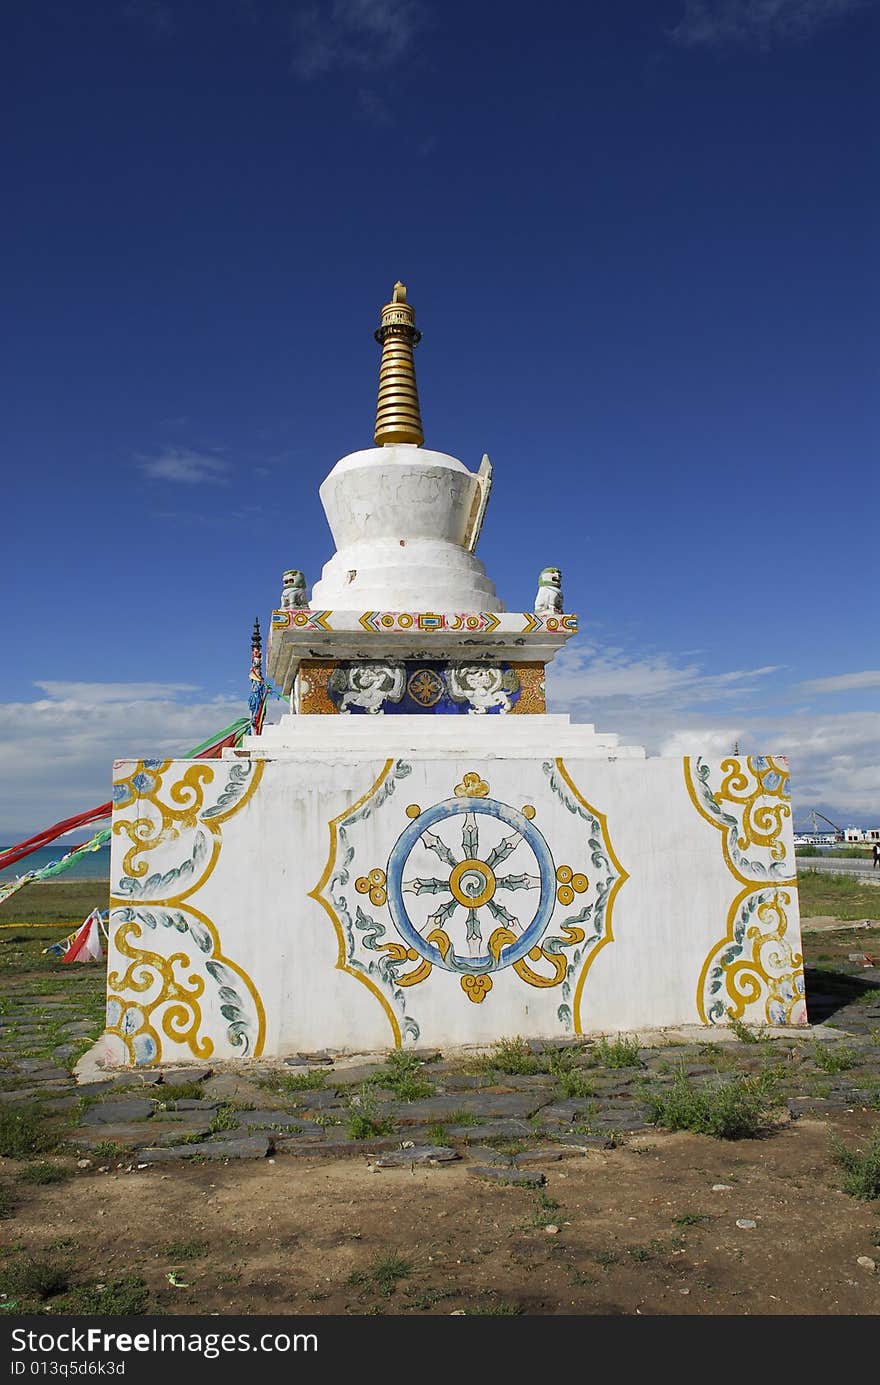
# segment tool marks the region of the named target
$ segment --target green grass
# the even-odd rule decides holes
[[[173,1241],[166,1244],[162,1249],[162,1254],[164,1258],[175,1263],[193,1260],[205,1256],[209,1251],[209,1246],[207,1242],[191,1241]]]
[[[237,1129],[240,1123],[238,1111],[230,1104],[222,1104],[213,1114],[209,1127],[209,1135],[220,1135],[231,1130]]]
[[[381,1115],[380,1109],[368,1083],[364,1083],[357,1094],[352,1097],[348,1115],[347,1126],[348,1139],[359,1140],[394,1134],[395,1124],[393,1118]]]
[[[41,1302],[64,1292],[69,1287],[69,1275],[64,1267],[52,1261],[28,1258],[15,1260],[5,1266],[0,1274],[0,1284],[6,1296]]]
[[[880,1198],[880,1129],[876,1129],[866,1149],[851,1149],[838,1140],[832,1146],[832,1152],[835,1162],[844,1170],[843,1190],[856,1198],[870,1200]]]
[[[394,1253],[377,1256],[367,1270],[352,1272],[346,1282],[351,1286],[374,1292],[385,1298],[390,1298],[401,1281],[411,1277],[414,1267],[410,1261]]]
[[[701,1225],[711,1221],[712,1217],[707,1214],[687,1212],[673,1218],[673,1224],[680,1227]]]
[[[517,1316],[522,1315],[524,1311],[522,1307],[508,1302],[502,1302],[497,1304],[477,1307],[467,1310],[469,1315],[494,1316]]]
[[[770,1101],[766,1085],[759,1079],[739,1074],[726,1082],[717,1081],[698,1087],[690,1083],[685,1075],[679,1074],[666,1090],[646,1090],[643,1098],[651,1121],[655,1124],[673,1130],[687,1130],[721,1139],[756,1138],[765,1127]]]
[[[272,1078],[272,1085],[276,1085],[288,1092],[292,1093],[315,1090],[323,1090],[326,1086],[326,1076],[322,1070],[312,1069],[304,1073],[288,1073],[282,1074],[277,1082]]]
[[[798,873],[798,888],[800,911],[803,917],[824,915],[834,917],[844,921],[869,918],[880,919],[880,888],[872,883],[862,881],[848,874],[839,874],[805,870]]]
[[[385,1066],[370,1079],[370,1084],[391,1090],[402,1101],[412,1101],[421,1099],[434,1095],[435,1085],[419,1074],[423,1065],[422,1060],[412,1053],[401,1049],[394,1049],[387,1054]]]
[[[426,1135],[429,1143],[435,1145],[442,1146],[446,1144],[449,1137],[445,1125],[438,1123],[427,1126]]]
[[[756,1030],[737,1017],[728,1012],[728,1026],[739,1041],[746,1044],[755,1044],[769,1040],[766,1032]]]
[[[598,1065],[615,1069],[643,1066],[639,1051],[639,1043],[635,1040],[629,1040],[618,1035],[614,1040],[601,1039],[592,1047],[592,1054]]]
[[[533,1053],[525,1039],[520,1037],[501,1040],[493,1045],[490,1053],[471,1060],[471,1066],[478,1071],[497,1071],[510,1075],[534,1075],[547,1070],[547,1060]]]
[[[359,1113],[352,1113],[349,1117],[347,1124],[347,1130],[348,1138],[352,1140],[361,1140],[394,1134],[395,1124],[393,1119],[366,1115]]]
[[[57,881],[35,882],[23,887],[0,905],[0,922],[33,924],[58,923],[73,925],[82,923],[93,908],[107,909],[109,900],[109,879],[105,881]]]
[[[446,1120],[449,1125],[463,1127],[475,1126],[480,1124],[480,1118],[474,1113],[465,1109],[458,1109],[448,1114]]]
[[[830,1044],[814,1041],[812,1048],[812,1061],[825,1073],[834,1074],[846,1071],[854,1067],[858,1060],[858,1055],[846,1044]]]
[[[177,1083],[161,1084],[156,1093],[163,1105],[173,1101],[194,1099],[199,1100],[206,1096],[202,1084],[195,1082]]]
[[[99,1159],[106,1158],[112,1159],[121,1157],[125,1155],[127,1151],[125,1146],[117,1142],[109,1140],[105,1140],[96,1143],[90,1150],[91,1155]]]
[[[23,1159],[57,1148],[58,1139],[36,1107],[20,1107],[0,1106],[0,1156]]]
[[[563,1099],[581,1099],[593,1097],[595,1093],[595,1083],[581,1068],[571,1068],[555,1074],[558,1094]]]
[[[76,1286],[52,1307],[67,1314],[105,1316],[137,1316],[148,1312],[149,1288],[140,1276],[129,1275],[102,1282],[98,1282]]]
[[[46,1161],[38,1161],[26,1165],[18,1171],[17,1178],[21,1182],[37,1185],[47,1185],[67,1181],[72,1175],[72,1170]]]

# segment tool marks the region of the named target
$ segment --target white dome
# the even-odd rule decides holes
[[[480,561],[466,548],[480,497],[480,479],[455,458],[406,443],[357,451],[339,460],[322,485],[319,492],[337,550],[312,591],[311,605],[315,608],[455,611],[504,609]]]

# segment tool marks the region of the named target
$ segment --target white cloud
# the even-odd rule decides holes
[[[0,703],[0,843],[8,843],[110,798],[113,759],[180,756],[247,712],[245,698],[212,697],[185,703],[175,700],[175,691],[184,691],[187,685],[154,684],[131,684],[126,698],[124,684],[92,685],[56,681],[38,685],[54,694],[31,703]]]
[[[867,688],[880,688],[880,670],[868,670],[812,680],[799,684],[797,690],[799,694],[830,694]]]
[[[780,668],[769,666],[748,670],[708,672],[693,662],[680,664],[665,654],[644,655],[598,647],[564,653],[548,668],[547,683],[551,711],[568,711],[574,720],[594,722],[598,731],[618,733],[622,743],[644,745],[649,754],[675,756],[700,753],[711,758],[731,754],[737,744],[742,754],[786,755],[790,758],[796,821],[804,821],[812,807],[839,821],[880,824],[880,712],[831,711],[818,716],[803,706],[784,714],[767,710],[768,697],[783,703],[790,690],[780,682]],[[827,690],[846,692],[854,675],[839,675],[839,686]]]
[[[218,457],[184,448],[169,447],[152,457],[142,457],[138,459],[142,471],[149,478],[187,484],[227,484],[231,470],[230,463]]]
[[[299,6],[291,26],[294,48],[293,69],[300,78],[312,79],[335,69],[354,69],[372,71],[388,67],[406,57],[422,24],[424,11],[420,0],[324,0],[323,3]]]
[[[109,703],[135,704],[143,701],[170,700],[178,693],[198,691],[198,685],[167,683],[93,683],[51,680],[35,680],[34,685],[43,690],[56,706],[61,703],[88,708]]]
[[[621,698],[628,701],[666,698],[673,695],[681,705],[714,700],[725,694],[743,695],[754,690],[759,680],[779,671],[779,666],[766,666],[755,669],[709,674],[693,663],[678,666],[663,654],[635,657],[620,648],[587,646],[576,650],[564,651],[550,667],[549,676],[553,697],[578,715],[582,707],[600,700]]]
[[[734,45],[750,46],[765,49],[776,43],[806,39],[822,27],[861,8],[873,0],[685,0],[685,14],[670,34],[674,41],[687,47]]]

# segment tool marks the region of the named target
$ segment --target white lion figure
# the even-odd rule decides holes
[[[469,702],[468,714],[485,714],[497,706],[502,713],[510,712],[512,704],[510,694],[518,690],[520,681],[512,670],[505,671],[496,666],[478,664],[474,665],[451,665],[447,674],[447,684],[451,697],[457,701]]]
[[[353,706],[362,708],[370,714],[384,714],[385,701],[400,702],[404,693],[406,681],[405,667],[401,664],[388,664],[368,663],[334,669],[329,681],[329,689],[338,699],[338,711],[349,715]]]
[[[283,588],[281,600],[281,609],[308,609],[308,603],[304,574],[298,570],[286,570],[283,575]]]
[[[560,569],[555,567],[546,567],[541,572],[534,607],[535,613],[549,613],[554,614],[563,612],[562,575]]]

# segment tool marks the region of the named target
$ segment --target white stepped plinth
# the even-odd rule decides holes
[[[564,756],[597,759],[645,759],[644,747],[619,745],[617,735],[597,733],[592,724],[572,723],[567,714],[514,716],[423,716],[419,715],[301,716],[287,714],[276,724],[265,726],[261,735],[246,737],[241,748],[255,759],[352,760],[360,761],[376,755],[431,759],[461,756],[516,759]]]

